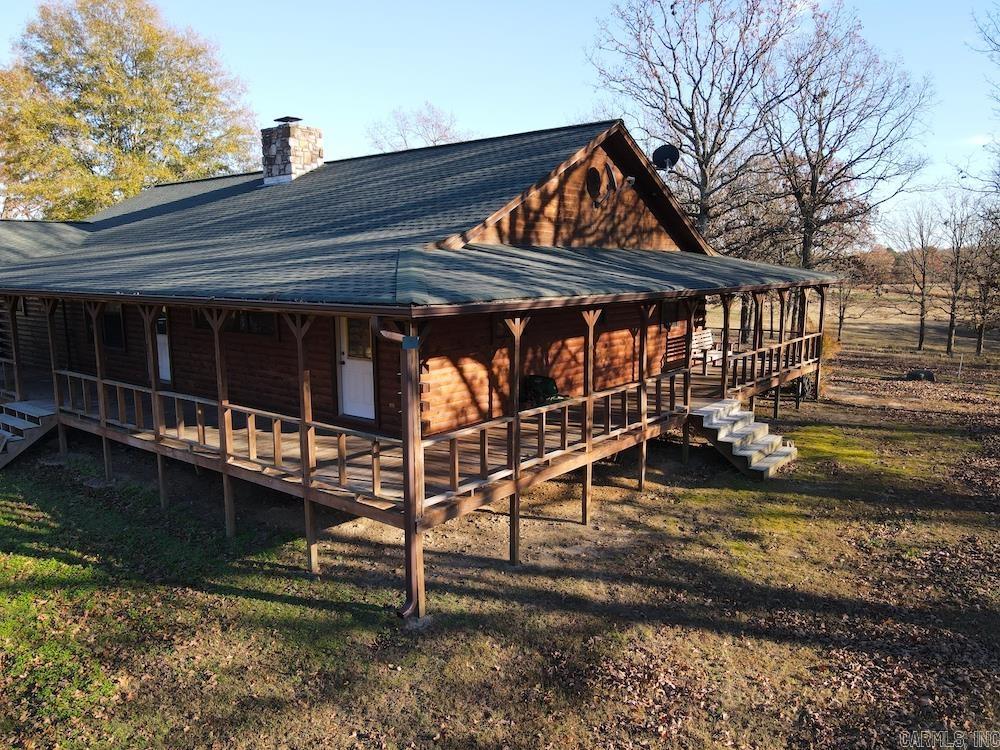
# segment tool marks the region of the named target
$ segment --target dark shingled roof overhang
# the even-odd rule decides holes
[[[473,245],[455,250],[433,249],[434,242],[468,230],[539,182],[618,123],[611,121],[330,162],[286,185],[264,187],[260,172],[156,186],[83,222],[0,222],[0,292],[160,301],[196,301],[396,309],[566,300],[572,298],[661,296],[710,291],[831,283],[831,276],[690,252],[548,248]]]

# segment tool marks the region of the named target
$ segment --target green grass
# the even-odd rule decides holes
[[[541,485],[525,498],[521,567],[506,564],[507,517],[501,512],[477,513],[433,533],[426,552],[430,619],[417,628],[401,626],[392,610],[402,601],[399,532],[366,522],[331,527],[321,549],[324,574],[319,581],[301,572],[304,550],[295,500],[238,496],[238,537],[225,540],[214,478],[189,476],[166,513],[140,470],[109,488],[92,481],[99,463],[84,455],[63,469],[21,462],[0,473],[0,744],[96,748],[293,747],[546,747],[710,746],[745,741],[754,746],[835,746],[894,727],[890,714],[912,726],[935,726],[949,716],[984,725],[997,721],[1000,698],[991,677],[1000,669],[994,600],[985,594],[996,574],[996,513],[948,478],[941,456],[954,466],[982,448],[955,423],[885,421],[877,412],[811,404],[787,416],[780,431],[794,439],[801,455],[793,470],[763,485],[729,471],[712,449],[695,447],[690,467],[680,466],[677,446],[653,446],[648,492],[636,493],[632,457],[596,469],[592,525],[580,526],[578,478]],[[292,525],[247,518],[254,507],[291,513]],[[918,699],[936,689],[930,708]]]

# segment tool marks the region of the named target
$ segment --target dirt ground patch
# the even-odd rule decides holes
[[[573,476],[538,487],[524,500],[521,566],[505,563],[508,521],[504,507],[486,509],[433,531],[426,542],[429,619],[416,625],[400,623],[402,560],[398,531],[326,513],[319,580],[302,574],[301,508],[290,499],[248,486],[239,487],[237,540],[225,541],[218,478],[171,465],[172,508],[159,510],[151,457],[116,448],[119,482],[108,488],[98,482],[98,445],[74,435],[70,465],[54,465],[52,444],[0,474],[0,746],[50,748],[379,748],[896,747],[902,730],[993,729],[1000,725],[1000,541],[997,487],[1000,404],[995,365],[957,369],[937,356],[854,348],[843,352],[830,372],[825,400],[787,407],[774,429],[795,440],[801,455],[791,470],[769,484],[751,484],[708,447],[696,444],[686,466],[673,440],[653,445],[648,490],[636,492],[634,456],[598,466],[592,524],[579,524],[580,480]],[[905,383],[898,376],[921,362],[941,373],[937,384]]]

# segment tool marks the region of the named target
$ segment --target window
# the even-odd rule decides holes
[[[235,311],[228,314],[224,329],[227,332],[242,333],[267,336],[275,336],[278,330],[276,316],[270,313]],[[194,310],[194,324],[196,328],[210,329],[208,322],[201,310]]]
[[[660,306],[660,324],[663,329],[669,332],[676,322],[680,321],[680,311],[679,306],[675,303],[662,302]]]
[[[372,347],[371,330],[368,319],[348,318],[346,323],[347,331],[347,355],[352,358],[367,359],[372,359]]]
[[[102,320],[104,343],[106,348],[118,351],[126,351],[126,333],[123,306],[119,303],[108,303],[104,308]]]

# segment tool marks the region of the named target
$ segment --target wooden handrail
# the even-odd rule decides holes
[[[541,414],[559,410],[586,403],[586,397],[581,396],[579,397],[570,397],[548,404],[519,411],[518,414],[521,418],[529,418]]]
[[[370,442],[377,441],[382,444],[401,445],[402,440],[388,436],[375,433],[371,433],[347,427],[319,421],[312,420],[305,423],[310,427],[320,430],[342,434],[346,436],[359,438]]]
[[[116,380],[104,379],[103,381],[104,385],[118,388],[118,387],[148,394],[152,393],[152,389],[146,386],[139,385]]]
[[[445,441],[471,434],[476,434],[484,430],[507,425],[514,421],[513,417],[506,416],[469,426],[456,429],[448,432],[436,434],[423,439],[422,444],[425,448],[436,444]]]
[[[299,423],[299,418],[270,411],[253,407],[249,407],[232,403],[230,403],[226,406],[233,411],[244,414],[264,417],[268,419],[295,424]]]
[[[727,357],[730,361],[762,354],[769,352],[782,347],[788,348],[789,346],[793,345],[821,337],[823,334],[814,332],[803,336],[792,339],[788,339],[782,342],[775,342],[766,346],[756,349],[732,353]]]
[[[628,383],[592,393],[592,397],[595,401],[606,398],[638,387],[643,384],[638,381]]]
[[[157,392],[160,397],[167,398],[184,400],[194,403],[200,403],[207,406],[217,407],[219,403],[215,400],[193,395],[174,392],[172,391],[161,390]]]
[[[92,382],[97,382],[98,378],[95,376],[75,371],[67,370],[54,370],[55,374],[87,381]]]

